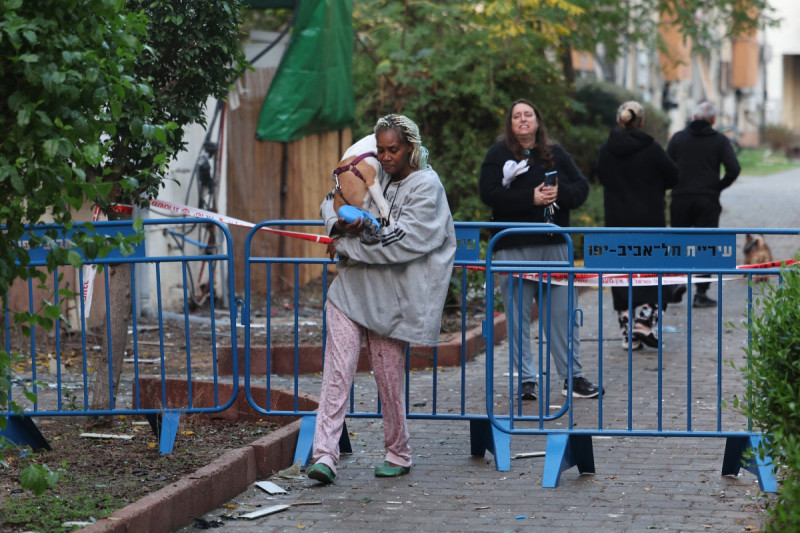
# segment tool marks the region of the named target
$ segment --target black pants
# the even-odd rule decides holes
[[[695,196],[673,196],[670,207],[670,223],[671,227],[684,227],[715,228],[719,227],[719,219],[721,212],[721,207],[718,196],[714,197],[708,196],[699,195]],[[710,283],[697,283],[697,294],[705,294],[710,286]]]
[[[632,294],[632,305],[634,309],[641,305],[648,304],[654,309],[658,307],[658,286],[642,286],[640,287],[633,287]],[[611,287],[614,311],[624,311],[628,309],[628,287]],[[668,303],[672,301],[673,286],[669,285],[662,285],[662,309],[666,310]]]

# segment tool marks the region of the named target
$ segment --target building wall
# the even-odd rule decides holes
[[[678,106],[667,111],[671,120],[670,133],[681,130],[691,118],[692,109],[704,99],[713,102],[718,110],[717,127],[735,134],[742,146],[754,146],[760,143],[760,131],[764,125],[779,124],[800,130],[800,2],[796,0],[773,0],[770,5],[774,8],[774,16],[783,20],[778,27],[761,29],[754,33],[726,40],[706,57],[702,57],[692,51],[692,43],[683,41],[682,37],[669,25],[669,17],[665,18],[660,30],[670,52],[666,55],[659,52],[653,53],[647,59],[647,53],[633,46],[618,59],[612,73],[597,69],[597,76],[641,93],[644,100],[659,106],[665,97]],[[649,79],[644,75],[648,61],[654,73]]]
[[[783,69],[783,90],[781,102],[781,108],[780,123],[785,126],[792,129],[800,130],[800,55],[794,55],[784,54],[782,63]]]
[[[798,102],[800,87],[797,58],[800,54],[800,3],[796,0],[772,0],[770,3],[782,20],[780,26],[775,28],[765,28],[761,35],[762,43],[765,47],[766,65],[766,105],[765,112],[767,124],[780,124],[792,128],[800,128],[800,106]]]

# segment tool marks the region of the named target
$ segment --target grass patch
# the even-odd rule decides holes
[[[4,510],[4,523],[9,526],[23,526],[27,529],[43,533],[71,531],[76,528],[62,527],[65,522],[79,522],[104,518],[127,504],[124,500],[113,495],[102,485],[84,487],[80,490],[66,494],[58,490],[49,491],[39,496],[34,496],[28,493],[15,494],[7,498]],[[74,482],[70,473],[64,472],[64,485]]]
[[[762,176],[799,167],[800,163],[790,159],[782,152],[772,150],[768,148],[761,148],[759,149],[743,149],[738,155],[739,161],[742,167],[742,174],[750,176]]]

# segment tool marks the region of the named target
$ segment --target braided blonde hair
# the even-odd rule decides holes
[[[418,126],[410,119],[404,115],[389,114],[379,119],[374,128],[374,132],[376,135],[381,131],[390,129],[395,131],[403,142],[412,146],[413,148],[409,158],[409,163],[411,167],[417,170],[427,167],[428,151],[422,144]]]

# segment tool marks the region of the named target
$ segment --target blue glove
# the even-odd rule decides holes
[[[354,222],[360,218],[363,218],[367,228],[370,224],[374,225],[374,230],[380,229],[380,224],[376,218],[368,212],[351,205],[342,205],[338,210],[338,216],[345,219],[348,224]]]

